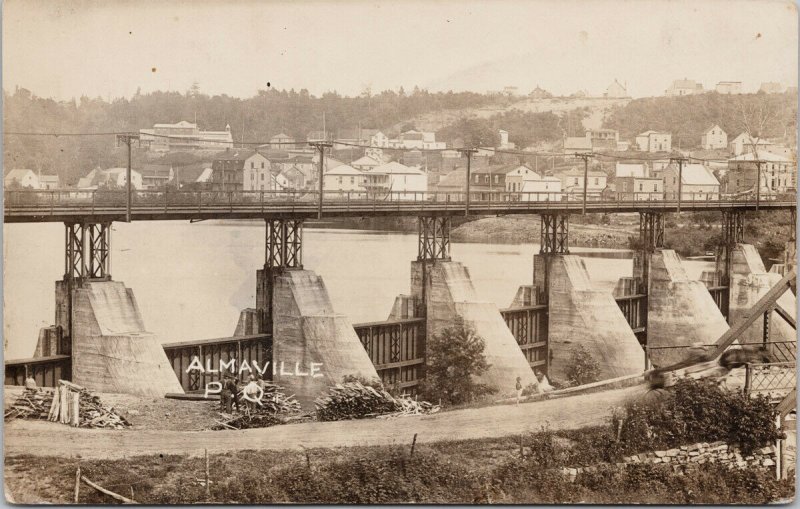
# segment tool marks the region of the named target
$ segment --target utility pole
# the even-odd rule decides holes
[[[754,152],[757,169],[756,190],[756,212],[760,211],[759,210],[760,200],[761,176],[761,162],[758,156],[757,152]]]
[[[681,213],[682,186],[682,172],[683,164],[689,160],[683,157],[671,157],[670,160],[671,163],[676,162],[678,163],[678,176],[677,180],[678,188],[677,214]]]
[[[318,219],[322,218],[323,205],[324,179],[324,160],[325,148],[331,148],[332,144],[323,140],[322,142],[313,142],[308,144],[318,149],[319,154],[318,187],[319,191],[318,214]]]
[[[587,192],[588,186],[588,162],[590,158],[594,157],[593,153],[589,152],[589,153],[576,154],[576,156],[584,161],[584,169],[583,192],[583,198],[582,215],[586,215]]]
[[[459,151],[462,155],[466,155],[467,159],[466,174],[466,193],[465,212],[465,216],[469,216],[470,200],[471,172],[471,158],[472,154],[477,152],[477,150],[473,148],[468,149],[459,149]]]
[[[140,135],[127,133],[116,135],[116,142],[118,147],[120,143],[125,143],[127,146],[127,157],[126,180],[126,222],[131,223],[132,191],[132,179],[131,146],[134,140],[140,144]]]

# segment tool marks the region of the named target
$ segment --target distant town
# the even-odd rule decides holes
[[[760,197],[796,190],[796,148],[787,138],[772,139],[745,132],[727,132],[712,119],[692,144],[683,136],[683,144],[697,147],[693,151],[679,150],[668,130],[649,128],[625,140],[615,128],[588,128],[582,136],[563,136],[561,140],[518,148],[504,128],[493,133],[494,146],[480,146],[471,156],[470,191],[477,193],[516,193],[516,197],[498,195],[498,199],[537,200],[560,200],[585,193],[589,199],[658,200],[681,193],[684,200],[715,200],[722,194],[744,195],[755,194],[757,175],[761,173]],[[144,155],[135,162],[131,174],[132,186],[138,190],[178,189],[188,191],[307,191],[319,189],[319,152],[310,144],[322,142],[331,143],[323,165],[323,189],[327,192],[365,192],[375,195],[391,192],[403,199],[419,198],[419,193],[433,192],[456,195],[466,190],[467,158],[464,139],[457,137],[448,143],[437,139],[437,132],[413,129],[393,131],[364,127],[312,131],[300,139],[278,131],[265,144],[236,143],[229,124],[214,130],[203,130],[198,123],[176,118],[176,123],[159,123],[138,130],[139,149]],[[10,168],[5,171],[5,188],[55,189],[70,188],[85,190],[122,188],[126,185],[126,167],[91,168],[70,187],[56,175],[32,169]],[[675,80],[665,92],[666,97],[679,97],[712,92],[693,80]],[[599,99],[626,99],[628,95],[625,85],[615,79]],[[741,82],[718,82],[713,92],[721,95],[742,94]],[[795,93],[776,83],[762,83],[757,95]],[[527,97],[532,101],[553,99],[551,94],[537,86]],[[519,95],[516,87],[508,87],[497,94],[513,97]],[[586,172],[581,159],[592,155],[591,168]],[[679,169],[674,156],[689,156]],[[586,92],[577,92],[571,98],[587,98]]]

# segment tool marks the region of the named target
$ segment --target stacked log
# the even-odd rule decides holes
[[[263,393],[259,402],[251,402],[250,407],[240,391],[239,402],[244,409],[231,415],[225,414],[220,414],[223,419],[212,426],[211,430],[262,428],[284,423],[288,417],[301,411],[301,407],[292,394],[287,396],[280,385],[265,381],[262,384]]]
[[[439,407],[427,402],[420,402],[406,395],[394,397],[384,390],[354,381],[335,385],[329,389],[329,395],[317,399],[315,403],[317,418],[322,421],[329,421],[364,418],[382,416],[394,416],[417,415],[432,413],[438,411]]]
[[[74,427],[105,428],[119,429],[131,426],[128,422],[111,408],[104,407],[99,398],[84,388],[61,379],[58,386],[53,392],[34,389],[27,389],[14,403],[4,416],[6,420],[15,418],[30,419],[40,419],[67,424]]]

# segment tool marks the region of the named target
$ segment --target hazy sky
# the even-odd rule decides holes
[[[742,81],[745,91],[755,91],[762,81],[797,82],[797,12],[793,3],[764,0],[696,0],[690,1],[612,0],[554,1],[324,1],[299,3],[251,1],[6,0],[3,5],[3,87],[9,91],[18,85],[44,97],[131,96],[137,89],[186,91],[195,80],[205,93],[249,97],[269,82],[274,88],[305,88],[316,95],[331,89],[349,95],[360,93],[367,85],[374,91],[397,87],[486,91],[513,84],[526,93],[538,84],[559,95],[582,89],[600,94],[614,78],[626,84],[632,96],[661,95],[673,79],[688,77],[711,89],[719,81]]]

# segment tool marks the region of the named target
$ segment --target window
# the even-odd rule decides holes
[[[490,183],[490,179],[489,175],[485,175],[485,176],[484,180],[486,184],[489,184]]]
[[[263,182],[264,178],[264,173],[261,173],[260,176],[260,180],[262,180]]]
[[[338,181],[338,184],[341,184],[342,182],[342,177],[337,177]]]
[[[265,168],[265,164],[262,160],[261,164],[261,168],[263,169]]]
[[[495,175],[495,184],[499,184],[499,175]]]
[[[476,174],[475,177],[475,183],[478,184],[480,183],[480,176]]]
[[[576,176],[574,179],[574,185],[578,186],[577,185],[579,184],[579,180]]]
[[[255,162],[253,161],[251,161],[251,169],[254,169],[255,167]]]
[[[656,192],[658,192],[658,184],[656,183],[654,183],[653,187],[653,191]]]
[[[643,185],[641,182],[639,185],[639,191],[643,191]]]
[[[350,179],[350,183],[353,184],[355,183],[355,177],[352,177],[351,175]]]
[[[599,185],[599,178],[596,177],[594,181],[594,183],[596,186]]]

